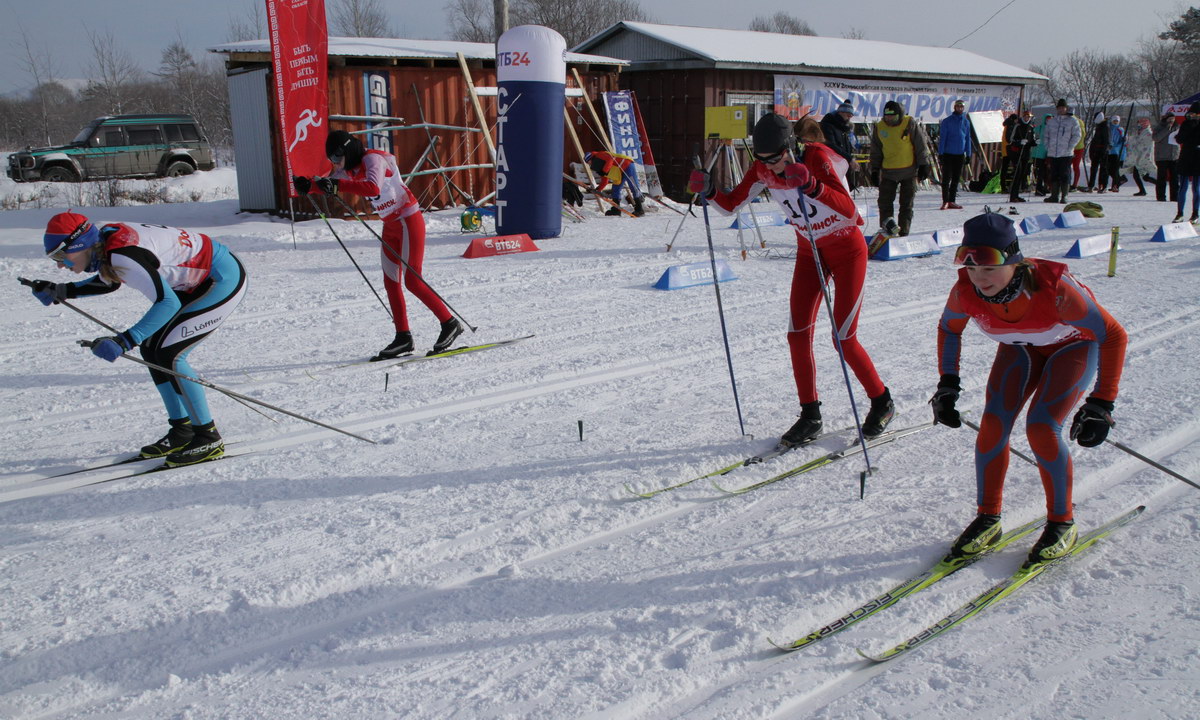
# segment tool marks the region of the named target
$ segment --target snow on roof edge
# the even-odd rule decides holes
[[[468,59],[495,60],[495,44],[447,40],[423,40],[396,38],[363,38],[330,36],[328,40],[328,56],[454,59],[459,51]],[[205,49],[210,52],[230,54],[239,52],[258,53],[271,53],[268,39],[260,39],[219,44]],[[627,66],[629,62],[621,59],[591,54],[567,51],[565,55],[566,62],[604,64]]]

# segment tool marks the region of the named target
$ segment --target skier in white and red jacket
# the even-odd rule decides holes
[[[822,280],[836,285],[833,308],[837,336],[846,361],[872,401],[862,429],[867,438],[881,434],[894,415],[894,403],[855,331],[864,296],[868,246],[860,228],[864,223],[843,181],[845,161],[824,144],[820,124],[810,117],[800,120],[801,143],[797,146],[791,122],[773,113],[760,119],[753,131],[754,160],[740,184],[729,193],[714,192],[708,171],[694,170],[689,179],[689,191],[705,194],[722,212],[731,213],[767,188],[796,231],[798,245],[791,290],[788,342],[801,409],[800,419],[782,436],[780,444],[789,448],[806,442],[820,434],[822,423],[816,383],[813,350],[814,331],[823,296]],[[819,254],[821,278],[810,238],[811,234]]]

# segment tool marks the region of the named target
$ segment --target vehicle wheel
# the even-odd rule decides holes
[[[195,170],[192,165],[184,161],[174,161],[167,168],[165,174],[166,177],[177,177],[192,174]]]
[[[60,166],[54,166],[42,170],[42,180],[49,182],[78,182],[79,178],[74,171],[68,168]]]

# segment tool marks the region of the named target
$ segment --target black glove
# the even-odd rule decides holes
[[[337,193],[338,189],[338,181],[339,180],[327,177],[317,177],[313,179],[313,183],[323,192],[329,195]]]
[[[562,192],[563,201],[570,205],[574,205],[582,207],[583,203],[583,197],[580,188],[574,183],[569,180],[563,179]]]
[[[959,376],[952,374],[943,374],[935,392],[930,401],[933,409],[935,423],[943,424],[951,428],[959,428],[962,424],[960,413],[955,407],[961,388]]]
[[[1075,414],[1070,431],[1070,437],[1083,447],[1094,447],[1100,445],[1106,438],[1110,428],[1115,424],[1111,416],[1114,406],[1114,402],[1098,399],[1093,396],[1089,396],[1081,408]]]
[[[42,280],[36,280],[29,283],[33,295],[46,306],[53,304],[57,304],[61,301],[73,296],[71,292],[74,288],[73,284],[69,283],[58,284]]]
[[[311,191],[312,183],[308,177],[302,176],[293,176],[293,184],[295,188],[300,195],[306,195]]]
[[[881,182],[881,172],[877,169],[872,169],[869,174],[872,185],[876,187],[880,186]]]
[[[930,168],[928,164],[923,164],[918,166],[917,171],[917,176],[919,181],[927,181],[930,177]]]

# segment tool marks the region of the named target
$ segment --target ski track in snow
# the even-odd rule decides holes
[[[803,651],[781,655],[765,641],[802,635],[936,559],[973,513],[972,432],[937,428],[874,449],[865,502],[857,499],[858,456],[739,497],[725,497],[703,482],[644,501],[620,489],[671,484],[767,448],[797,411],[783,331],[792,262],[738,258],[736,234],[714,215],[714,240],[740,279],[721,286],[748,438],[739,438],[711,286],[665,293],[648,288],[668,265],[707,259],[703,223],[688,218],[673,256],[660,252],[680,218],[659,208],[640,221],[593,217],[525,256],[464,261],[454,212],[431,213],[425,275],[481,332],[463,337],[468,345],[536,333],[514,346],[404,367],[333,367],[365,356],[390,338],[387,317],[319,222],[296,225],[297,250],[286,223],[249,216],[210,228],[247,263],[252,288],[239,312],[195,353],[194,366],[212,382],[377,440],[373,446],[275,414],[278,424],[209,392],[222,432],[244,458],[68,490],[107,471],[40,480],[160,435],[161,409],[142,368],[98,361],[72,343],[104,333],[67,308],[43,308],[12,282],[6,287],[0,425],[7,439],[0,466],[0,565],[8,600],[0,614],[0,717],[739,718],[1061,717],[1065,707],[1088,717],[1185,717],[1200,714],[1200,684],[1194,680],[1200,636],[1194,545],[1200,517],[1197,492],[1113,448],[1075,449],[1077,517],[1087,526],[1142,502],[1149,510],[1131,526],[910,657],[871,667],[852,652],[897,643],[1009,572],[1026,550],[1020,543],[855,627]],[[1026,254],[1056,258],[1079,236],[1124,227],[1118,277],[1105,278],[1103,257],[1068,262],[1131,333],[1114,437],[1194,478],[1200,471],[1195,281],[1200,240],[1145,244],[1165,206],[1126,197],[1104,198],[1108,216],[1079,231],[1056,230],[1021,239]],[[871,265],[859,333],[898,402],[898,427],[923,421],[936,376],[932,338],[954,272],[945,256]],[[0,263],[12,276],[53,277],[34,242],[49,210],[0,215]],[[851,413],[822,309],[815,351],[827,427],[843,428]],[[1034,469],[1014,458],[1006,491],[1006,522],[1018,523],[1042,513],[1043,494]],[[994,344],[971,330],[964,336],[962,408],[978,411]],[[119,210],[124,218],[205,228],[203,204]],[[137,319],[144,301],[129,292],[77,303],[115,325]],[[735,471],[740,487],[840,445],[831,436],[765,465]],[[378,289],[377,244],[359,224],[337,228]],[[920,193],[915,223],[923,230],[962,222],[972,211],[937,212],[937,194]],[[409,300],[418,349],[437,332],[426,310]],[[763,229],[771,248],[789,248],[788,228]],[[1018,424],[1013,447],[1028,449]]]

